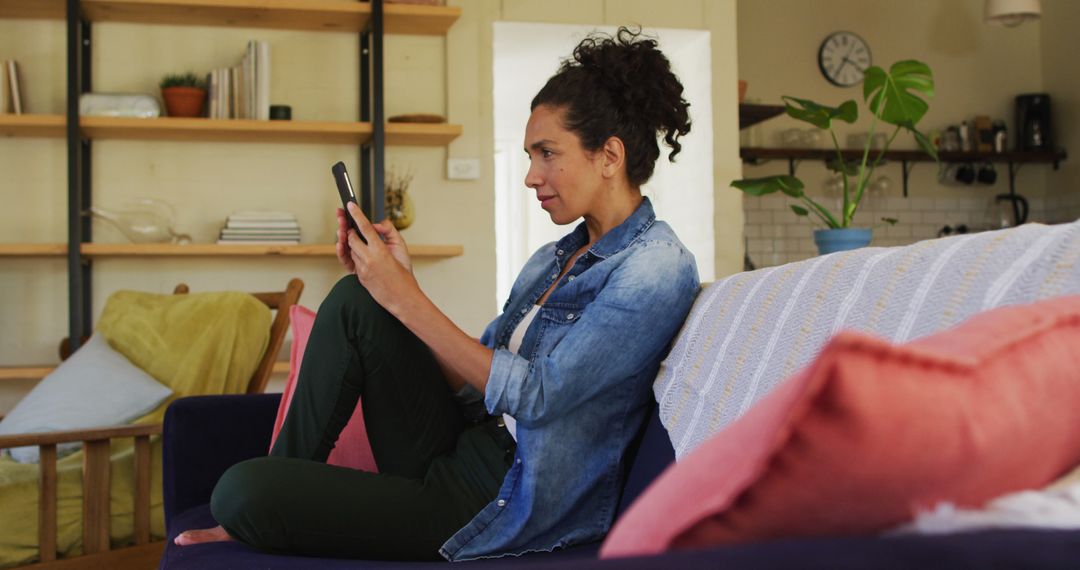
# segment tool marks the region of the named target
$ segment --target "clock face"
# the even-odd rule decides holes
[[[858,84],[862,82],[867,68],[871,66],[872,59],[870,49],[866,42],[855,33],[840,31],[829,35],[822,43],[819,50],[818,58],[819,68],[826,79],[835,85],[844,87]]]

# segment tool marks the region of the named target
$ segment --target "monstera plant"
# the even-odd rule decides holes
[[[847,101],[836,107],[825,106],[809,100],[788,96],[782,97],[788,115],[829,132],[836,154],[829,167],[839,172],[842,178],[843,195],[842,210],[836,214],[804,192],[804,182],[795,176],[781,175],[732,181],[732,186],[750,195],[759,196],[780,192],[799,202],[789,206],[796,215],[806,217],[812,216],[828,229],[815,231],[815,238],[822,253],[867,245],[871,236],[870,228],[852,228],[853,220],[873,173],[900,132],[910,132],[921,149],[937,160],[937,151],[931,141],[915,127],[929,109],[926,100],[934,96],[934,83],[931,69],[924,62],[908,60],[894,63],[887,72],[877,65],[867,69],[863,83],[863,100],[872,116],[869,133],[858,161],[846,161],[833,128],[835,120],[852,124],[858,119],[858,107],[855,100]],[[872,151],[871,146],[875,132],[882,128],[892,130],[883,148]],[[836,239],[847,241],[854,238],[853,245],[830,248],[822,247],[823,240],[829,242]]]

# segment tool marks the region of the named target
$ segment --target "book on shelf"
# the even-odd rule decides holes
[[[0,113],[11,113],[19,115],[24,113],[24,96],[18,63],[14,60],[8,60],[3,62],[3,67],[0,71],[0,75],[2,75],[2,95],[0,95]]]
[[[292,212],[282,211],[244,210],[246,211],[236,211],[229,215],[227,219],[236,220],[256,220],[279,221],[295,221],[295,216]]]
[[[8,85],[6,67],[7,69],[6,61],[0,60],[0,115],[11,113],[10,104],[11,99],[10,94],[10,89]]]
[[[281,230],[281,231],[257,229],[223,229],[220,234],[221,238],[282,239],[300,239],[300,234],[299,230]]]
[[[236,66],[212,70],[208,77],[209,91],[209,117],[221,119],[256,119],[269,120],[270,92],[270,48],[267,41],[250,40],[240,61]]]
[[[227,217],[219,235],[218,244],[299,244],[301,236],[299,224],[294,213],[283,211],[255,210],[235,211]]]
[[[256,93],[254,118],[262,120],[269,120],[269,115],[270,99],[269,95],[270,85],[270,50],[268,42],[262,41],[256,41],[256,51],[255,80],[254,89]]]
[[[253,228],[276,229],[294,229],[299,230],[299,224],[295,221],[253,221],[241,220],[237,221],[229,220],[225,227],[229,229]]]
[[[217,245],[299,245],[299,240],[235,240],[222,238],[217,240]]]

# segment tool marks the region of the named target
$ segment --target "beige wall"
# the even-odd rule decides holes
[[[919,59],[929,64],[935,74],[936,94],[919,128],[925,132],[942,129],[980,113],[1005,120],[1013,130],[1013,99],[1016,94],[1044,90],[1043,46],[1047,43],[1041,32],[1046,23],[1034,22],[1015,28],[987,25],[982,20],[983,0],[831,0],[822,3],[799,0],[741,0],[738,4],[738,51],[740,77],[749,82],[748,97],[778,105],[782,95],[792,95],[835,106],[852,98],[859,104],[860,120],[856,125],[838,124],[837,131],[841,145],[845,147],[847,134],[868,131],[871,118],[862,101],[861,86],[840,89],[827,82],[818,70],[817,53],[821,40],[834,31],[844,30],[856,32],[870,44],[874,64],[886,67],[902,59]],[[876,245],[893,245],[933,236],[943,224],[980,224],[986,204],[996,194],[1009,191],[1005,166],[998,166],[998,182],[992,186],[957,187],[939,184],[935,166],[923,163],[913,167],[909,184],[910,202],[902,199],[902,174],[899,164],[886,165],[877,172],[891,179],[891,188],[876,207],[856,215],[856,225],[869,225],[884,215],[902,220],[897,228],[879,227],[875,232]],[[781,208],[771,208],[769,201],[748,200],[747,207],[755,225],[772,225],[749,239],[766,240],[753,243],[751,249],[763,264],[781,263],[814,255],[803,241],[810,239],[811,224]],[[1017,190],[1040,206],[1046,196],[1049,167],[1029,164],[1017,176]],[[755,134],[759,146],[779,146],[782,130],[811,127],[783,115],[762,124]],[[797,170],[811,195],[823,196],[827,171],[821,163],[802,163]],[[786,161],[743,168],[747,178],[788,172]],[[902,132],[894,148],[914,148],[913,138]],[[1061,43],[1076,46],[1061,23]],[[1061,49],[1059,57],[1065,58],[1075,50]]]
[[[386,163],[410,169],[416,175],[411,189],[417,206],[417,222],[404,234],[411,243],[453,243],[465,245],[464,257],[417,263],[416,275],[427,292],[464,330],[477,335],[493,314],[495,283],[491,22],[499,20],[615,25],[637,23],[647,26],[709,29],[713,38],[715,180],[724,182],[739,175],[736,104],[735,0],[686,0],[664,3],[641,0],[585,0],[545,2],[518,0],[449,0],[465,10],[446,38],[388,36],[386,40],[386,113],[429,112],[444,114],[464,127],[464,134],[446,148],[389,148]],[[357,172],[357,148],[347,145],[300,145],[103,141],[94,143],[93,183],[95,205],[117,207],[134,196],[166,198],[177,207],[177,228],[201,242],[211,241],[230,210],[256,207],[293,210],[301,222],[304,243],[332,242],[333,210],[337,201],[327,166],[342,159]],[[115,24],[94,25],[94,90],[156,93],[156,82],[165,72],[200,71],[236,63],[248,39],[265,39],[272,45],[272,102],[292,105],[295,119],[355,120],[357,116],[357,40],[355,35]],[[254,259],[234,260],[147,259],[98,261],[94,265],[94,315],[98,315],[109,292],[122,288],[167,292],[180,280],[189,283],[194,291],[219,289],[264,290],[282,287],[288,278],[299,275],[307,285],[301,303],[314,308],[341,273],[331,260]],[[57,242],[66,240],[66,147],[62,140],[0,139],[0,192],[9,205],[0,209],[0,242]],[[0,366],[56,362],[55,345],[67,332],[67,270],[63,260],[0,260],[0,324]],[[64,112],[64,27],[60,22],[0,21],[0,59],[13,58],[23,63],[30,111],[43,113]],[[742,211],[740,197],[717,184],[717,275],[727,275],[741,268]],[[450,181],[445,178],[445,158],[480,158],[482,175],[476,181]],[[0,385],[0,414],[21,396],[28,383]],[[106,225],[94,223],[95,241],[124,242],[124,238]]]
[[[1080,162],[1075,157],[1080,148],[1080,131],[1074,127],[1080,123],[1080,75],[1075,72],[1076,66],[1075,55],[1080,44],[1076,34],[1075,24],[1080,21],[1080,3],[1073,0],[1044,0],[1043,5],[1044,16],[1042,26],[1042,71],[1044,79],[1044,90],[1051,95],[1054,124],[1058,145],[1072,151],[1072,158],[1062,163],[1060,170],[1049,172],[1046,196],[1047,210],[1047,220],[1053,222],[1074,220],[1080,217]]]

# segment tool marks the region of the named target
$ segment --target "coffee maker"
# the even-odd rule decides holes
[[[1023,151],[1050,151],[1054,149],[1051,123],[1050,96],[1045,93],[1022,94],[1016,97],[1016,150]]]

